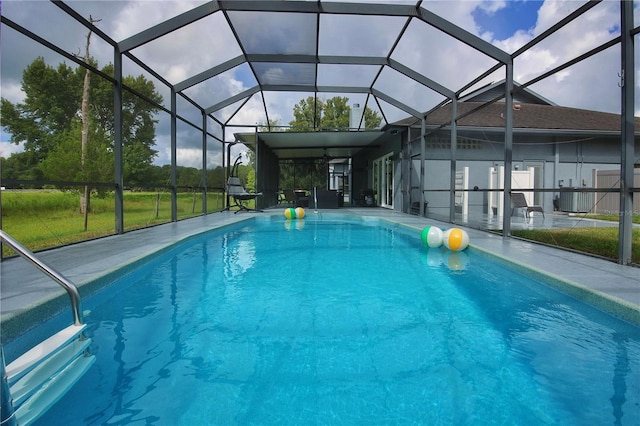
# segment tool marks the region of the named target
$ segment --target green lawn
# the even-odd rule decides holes
[[[611,228],[591,228],[524,230],[512,230],[512,235],[529,240],[536,241],[555,246],[563,247],[612,259],[618,259],[618,227]],[[640,264],[640,229],[632,229],[632,262],[636,264]]]
[[[111,193],[102,199],[94,195],[91,199],[91,212],[88,217],[87,231],[84,231],[84,215],[79,212],[79,196],[76,194],[51,190],[52,191],[2,191],[2,229],[31,250],[35,251],[108,235],[115,233],[114,197]],[[124,196],[124,220],[125,230],[130,230],[171,221],[171,201],[169,192],[126,192]],[[202,215],[202,194],[178,193],[178,219]],[[223,207],[222,193],[209,193],[207,197],[207,207],[209,212],[220,211]],[[8,255],[14,252],[3,246],[3,254]]]
[[[590,214],[585,216],[586,218],[593,219],[603,220],[614,221],[616,222],[620,220],[618,215],[606,215],[594,214]],[[636,214],[632,216],[632,222],[635,223],[640,223],[640,215]]]
[[[110,194],[102,198],[95,196],[91,199],[92,211],[88,218],[88,230],[83,231],[84,217],[79,211],[79,196],[73,193],[54,190],[30,191],[9,191],[2,191],[2,229],[31,250],[36,251],[116,233],[115,232],[114,195]],[[535,230],[511,230],[514,236],[614,259],[618,257],[618,228],[575,228],[573,229]],[[171,221],[170,192],[125,192],[124,197],[124,217],[125,231]],[[200,193],[178,193],[178,219],[202,215],[202,198]],[[219,211],[224,207],[222,193],[208,193],[207,205],[209,212]],[[632,261],[640,265],[640,230],[633,229]],[[3,246],[3,255],[9,255],[14,253],[9,249]],[[617,216],[600,217],[600,219],[618,220]],[[636,224],[640,221],[640,216],[636,215],[633,220]]]

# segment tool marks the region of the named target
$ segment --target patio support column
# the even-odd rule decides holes
[[[457,97],[455,96],[450,100],[452,101],[451,116],[450,148],[450,185],[449,212],[450,210],[449,219],[450,223],[455,223],[455,197],[456,181],[457,159],[456,160],[457,152],[457,124],[456,120],[457,114]]]
[[[419,212],[420,216],[424,216],[425,212],[424,211],[425,196],[424,192],[425,168],[426,146],[425,136],[426,130],[426,116],[423,116],[421,122],[420,152],[420,176],[419,180],[420,190],[420,201]]]
[[[504,160],[504,179],[503,186],[504,190],[503,199],[503,236],[511,236],[511,195],[512,163],[513,127],[513,61],[511,58],[506,64],[505,95],[505,111],[504,115],[505,123],[505,137]]]
[[[557,136],[554,136],[553,139],[554,145],[553,143],[554,151],[554,160],[553,183],[553,187],[560,187],[558,178],[559,174],[560,154],[560,149]],[[553,195],[555,201],[555,197],[559,197],[559,192],[554,192]],[[555,205],[554,208],[555,211]]]
[[[259,133],[257,125],[254,129],[255,150],[254,157],[254,167],[255,183],[254,192],[260,192],[264,189],[261,185],[259,172],[260,170],[259,163],[259,152],[258,145]],[[327,185],[328,190],[328,180],[329,176],[328,171],[328,161],[325,165],[325,172],[326,180],[325,185]],[[262,208],[262,205],[259,206],[260,201],[258,196],[258,198],[254,198],[254,208]],[[277,193],[276,196],[277,199]]]
[[[171,203],[171,220],[176,223],[177,220],[177,143],[177,128],[176,111],[177,107],[176,92],[175,88],[171,86],[171,157],[170,161],[171,165],[170,167]]]
[[[404,184],[404,193],[402,203],[403,212],[407,213],[411,213],[411,172],[413,168],[413,157],[410,155],[414,153],[413,152],[411,140],[411,126],[407,126],[407,145],[405,149],[405,153],[403,161],[406,162],[404,167],[403,172],[401,177]],[[418,215],[420,212],[418,209]]]
[[[227,143],[225,134],[226,127],[224,124],[222,127],[222,133],[223,153],[225,144],[227,148],[226,163],[224,153],[223,156],[223,168],[226,172],[224,178],[223,190],[224,198],[224,208],[229,207],[230,201],[229,196],[227,190],[227,183],[230,176],[231,170],[231,148],[234,143]]]
[[[621,154],[620,187],[619,242],[618,263],[623,264],[632,264],[632,227],[634,188],[634,133],[635,129],[634,116],[634,96],[635,78],[633,37],[631,33],[633,29],[633,2],[621,0],[621,62],[622,68],[621,79],[621,115],[622,119],[621,128]]]
[[[202,212],[205,216],[208,213],[207,208],[207,116],[204,110],[202,112],[202,186]]]
[[[114,90],[114,149],[113,153],[114,157],[114,185],[115,191],[114,196],[115,218],[115,230],[116,234],[120,234],[124,233],[124,214],[123,191],[123,140],[122,117],[122,107],[123,103],[122,98],[122,54],[116,46],[114,52],[114,77],[115,81]]]

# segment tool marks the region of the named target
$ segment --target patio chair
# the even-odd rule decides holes
[[[301,190],[294,190],[293,193],[294,193],[295,205],[297,207],[309,207],[310,205],[310,198],[305,191]]]
[[[523,212],[525,219],[529,218],[531,212],[541,212],[544,222],[544,212],[542,206],[536,205],[528,205],[524,193],[511,193],[512,215],[515,208],[521,208]]]
[[[283,192],[285,199],[286,202],[290,205],[295,205],[297,200],[295,194],[293,190],[288,190],[284,189]]]
[[[232,197],[235,203],[235,204],[229,206],[227,210],[234,206],[240,208],[235,213],[242,211],[253,211],[262,212],[262,210],[248,207],[242,203],[251,200],[255,200],[257,197],[262,195],[262,193],[250,193],[246,191],[241,182],[239,178],[234,176],[229,176],[227,183],[227,191],[228,195]]]

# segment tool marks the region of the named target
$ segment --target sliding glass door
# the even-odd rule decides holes
[[[394,168],[393,153],[389,153],[375,160],[373,166],[373,187],[377,203],[382,207],[393,208],[393,181],[394,177],[393,170]]]

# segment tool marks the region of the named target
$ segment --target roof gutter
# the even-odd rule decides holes
[[[512,132],[522,134],[537,134],[570,135],[593,136],[620,136],[622,131],[604,130],[571,129],[533,128],[516,128],[514,127]],[[457,125],[457,131],[472,131],[498,133],[504,133],[504,127],[475,127]],[[427,125],[426,130],[438,130],[443,129],[448,130],[450,129],[450,125]],[[635,136],[640,136],[640,130],[635,132]],[[419,129],[419,126],[409,126],[412,128]]]

